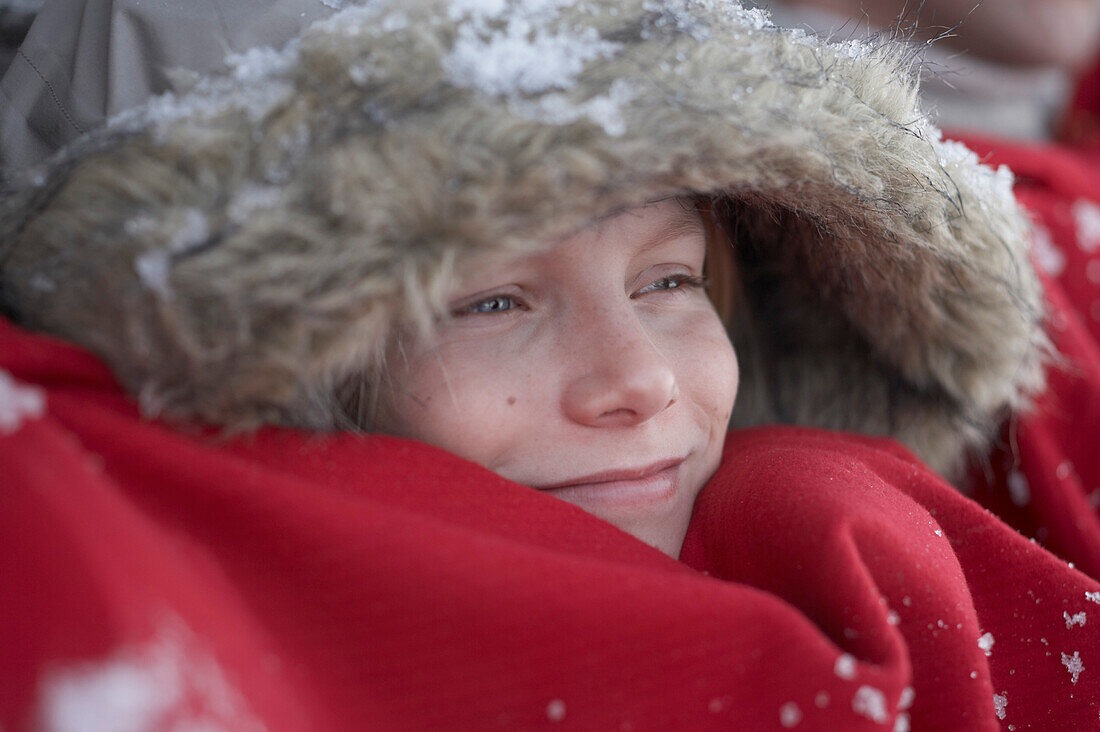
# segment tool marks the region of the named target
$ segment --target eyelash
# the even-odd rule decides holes
[[[673,274],[659,279],[636,292],[631,295],[631,299],[635,299],[642,294],[648,294],[649,292],[672,291],[680,289],[706,289],[709,285],[708,280],[704,277],[682,274]],[[667,283],[671,286],[660,287],[655,289],[649,290],[648,289],[659,283]]]
[[[452,316],[493,315],[509,312],[513,310],[526,308],[522,301],[510,295],[500,294],[487,297],[456,309],[452,312]],[[630,299],[635,299],[644,294],[649,294],[653,292],[664,292],[682,289],[706,289],[709,285],[707,279],[703,277],[681,274],[677,274],[660,278],[630,295]],[[490,303],[508,301],[513,303],[512,307],[501,308],[477,309],[482,306]],[[668,283],[662,287],[653,287],[660,283]]]

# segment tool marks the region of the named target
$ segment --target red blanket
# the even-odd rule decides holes
[[[448,729],[896,729],[948,730],[1089,728],[1100,716],[1100,585],[1020,535],[924,469],[893,442],[796,429],[763,429],[731,434],[719,475],[704,489],[679,563],[578,509],[422,444],[385,437],[321,436],[273,429],[239,440],[142,421],[98,361],[74,347],[0,324],[0,395],[1,535],[0,572],[0,725],[5,729],[175,729],[188,723],[235,730]]]

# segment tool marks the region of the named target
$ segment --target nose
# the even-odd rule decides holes
[[[675,402],[677,383],[674,369],[633,312],[615,317],[601,316],[578,319],[567,336],[574,363],[562,393],[562,408],[567,418],[584,425],[598,427],[627,426],[642,424],[663,411]]]

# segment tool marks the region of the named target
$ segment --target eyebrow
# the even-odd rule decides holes
[[[663,243],[696,233],[705,233],[705,225],[701,214],[695,206],[688,207],[680,207],[675,216],[666,221],[661,227],[648,237],[637,251],[638,254],[645,253]]]

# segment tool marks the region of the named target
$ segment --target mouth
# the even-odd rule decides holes
[[[665,502],[676,495],[679,485],[679,468],[687,458],[681,457],[660,461],[644,467],[605,471],[537,488],[569,502],[585,507],[596,505],[616,506],[637,505],[652,505]]]

